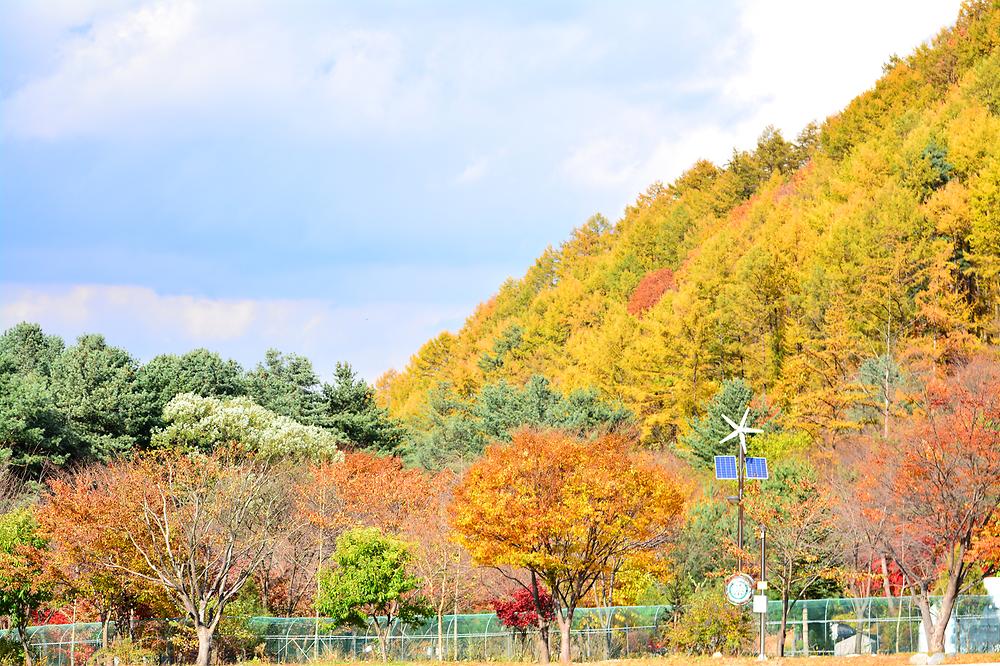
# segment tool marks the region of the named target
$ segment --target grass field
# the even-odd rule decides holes
[[[668,656],[664,657],[616,660],[595,662],[574,662],[582,666],[684,666],[690,664],[701,666],[754,666],[760,663],[754,657],[725,657],[719,658],[683,656]],[[778,658],[770,657],[768,663],[786,666],[908,666],[910,654],[835,657],[825,656]],[[1000,664],[1000,654],[965,654],[946,657],[945,664]],[[525,666],[530,662],[441,662],[446,666]],[[394,666],[431,666],[440,662],[390,662]],[[315,662],[308,666],[343,666],[343,664],[356,664],[360,662]],[[558,666],[558,661],[554,661],[552,666]],[[381,663],[373,660],[372,664]]]

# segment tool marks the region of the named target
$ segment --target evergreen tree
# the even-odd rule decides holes
[[[695,465],[711,469],[714,464],[714,457],[720,455],[732,455],[739,443],[732,440],[723,444],[721,440],[731,433],[732,429],[722,417],[724,415],[736,422],[740,421],[746,409],[750,409],[747,424],[752,427],[765,427],[768,415],[765,410],[751,406],[753,391],[743,379],[731,379],[724,381],[711,401],[706,404],[703,416],[690,419],[688,433],[680,439],[685,453]]]
[[[223,360],[219,354],[202,348],[193,350],[182,355],[164,354],[155,357],[139,369],[138,380],[143,390],[149,394],[153,410],[157,414],[161,413],[164,406],[174,397],[182,393],[190,393],[204,397],[232,397],[246,394],[246,388],[241,367],[234,360]]]
[[[325,424],[343,434],[348,443],[356,448],[378,453],[389,454],[396,452],[404,440],[406,432],[402,424],[389,416],[388,410],[377,405],[374,388],[356,374],[349,364],[338,362],[335,367],[333,383],[324,383],[322,393],[326,408]]]
[[[284,354],[274,349],[269,349],[266,353],[264,363],[258,365],[246,378],[247,392],[257,403],[277,413],[291,418],[303,424],[321,426],[326,425],[325,405],[319,380],[308,358],[295,354]]]
[[[125,350],[108,345],[102,335],[88,334],[79,337],[76,345],[67,348],[52,364],[52,390],[58,407],[68,418],[72,429],[87,455],[100,460],[106,460],[131,451],[139,443],[141,435],[149,430],[149,424],[154,417],[148,395],[141,391],[137,381],[138,364]]]

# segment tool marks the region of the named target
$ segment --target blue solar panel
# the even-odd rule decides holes
[[[718,480],[735,480],[738,478],[736,456],[715,456],[715,475]]]
[[[746,478],[751,479],[759,479],[763,480],[768,478],[767,462],[766,458],[760,457],[747,457],[745,461],[746,473]]]

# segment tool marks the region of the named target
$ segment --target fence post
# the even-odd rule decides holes
[[[803,602],[802,615],[802,629],[803,651],[803,655],[808,658],[809,655],[809,641],[808,618],[808,609],[807,602]]]

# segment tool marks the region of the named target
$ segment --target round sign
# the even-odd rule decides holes
[[[735,605],[744,605],[748,603],[752,600],[753,592],[753,580],[749,575],[742,573],[732,574],[726,581],[725,586],[725,593],[728,601]]]

